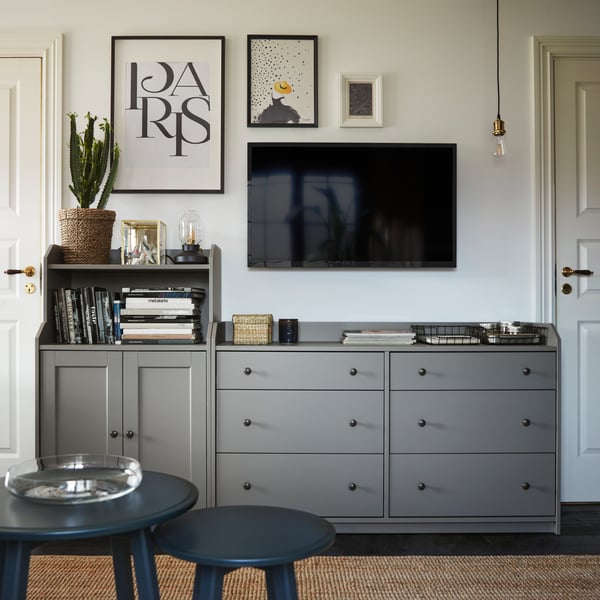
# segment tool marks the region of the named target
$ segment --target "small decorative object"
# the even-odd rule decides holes
[[[103,139],[96,139],[93,134],[97,117],[86,114],[87,123],[86,130],[82,133],[77,133],[77,113],[69,113],[70,125],[69,160],[72,183],[68,187],[77,199],[79,207],[59,210],[59,218],[65,263],[84,263],[96,264],[109,262],[110,249],[115,212],[105,208],[114,184],[119,162],[120,150],[116,144],[110,151],[111,126],[106,118],[99,126],[104,133]],[[90,210],[98,195],[100,193],[96,210]]]
[[[166,226],[161,220],[123,220],[121,223],[121,264],[137,264],[164,264],[166,255]]]
[[[264,127],[317,127],[317,36],[257,35],[248,35],[248,105],[247,126]]]
[[[383,127],[383,79],[381,75],[361,74],[342,74],[340,78],[341,90],[341,106],[340,127]]]
[[[278,339],[280,344],[294,344],[298,342],[298,319],[294,318],[280,318],[278,322]]]
[[[10,467],[5,476],[5,488],[15,496],[41,502],[63,504],[89,503],[115,499],[134,491],[142,481],[142,471],[140,463],[132,458],[113,455],[79,454],[69,454],[32,459]]]
[[[175,263],[182,263],[201,264],[209,262],[207,256],[203,255],[200,246],[200,242],[203,236],[203,231],[201,219],[196,210],[189,210],[184,213],[179,222],[179,235],[182,246],[182,252],[174,257]]]
[[[233,343],[243,345],[259,345],[270,344],[272,340],[272,334],[273,316],[270,314],[234,314],[232,318],[233,324]]]

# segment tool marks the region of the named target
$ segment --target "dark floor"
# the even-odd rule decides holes
[[[555,535],[551,533],[534,534],[338,534],[334,545],[328,553],[334,555],[491,555],[516,554],[600,554],[600,504],[569,504],[562,507],[561,534]],[[110,554],[109,540],[103,538],[96,540],[89,540],[56,544],[46,544],[38,548],[33,552],[48,554]]]

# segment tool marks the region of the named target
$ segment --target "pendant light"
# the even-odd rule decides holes
[[[495,138],[495,144],[494,157],[501,159],[506,156],[506,150],[504,140],[504,136],[506,132],[500,112],[500,72],[499,49],[500,30],[499,25],[499,0],[496,0],[496,72],[497,94],[497,116],[493,123],[493,128],[492,132]]]

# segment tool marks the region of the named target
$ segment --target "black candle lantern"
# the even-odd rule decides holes
[[[200,264],[208,262],[208,258],[202,254],[200,243],[203,233],[201,220],[196,210],[189,210],[184,213],[179,222],[179,235],[182,246],[182,252],[174,257],[175,263],[183,263]]]

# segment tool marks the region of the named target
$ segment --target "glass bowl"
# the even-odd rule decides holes
[[[9,467],[5,477],[5,486],[10,493],[18,497],[43,502],[62,504],[89,503],[109,500],[121,497],[135,490],[142,481],[142,471],[140,463],[132,458],[113,455],[81,454],[73,454],[37,458]]]

